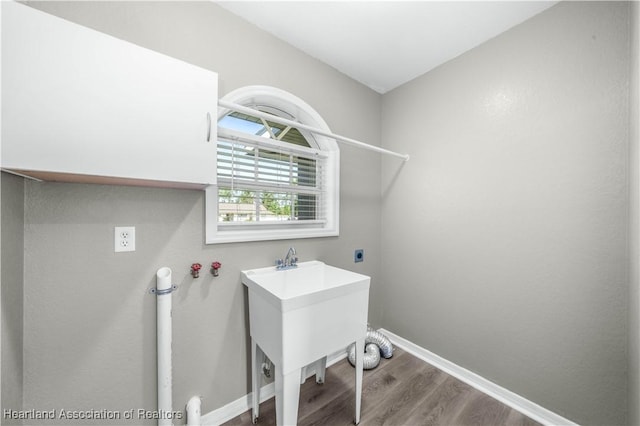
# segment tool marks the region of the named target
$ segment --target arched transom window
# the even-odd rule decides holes
[[[220,111],[218,120],[217,163],[217,184],[207,189],[207,243],[319,237],[338,235],[339,165],[339,152],[336,142],[328,138],[288,125],[269,120],[270,114],[327,131],[327,125],[312,108],[300,99],[282,90],[263,86],[254,86],[236,90],[223,99],[269,115],[224,110]]]

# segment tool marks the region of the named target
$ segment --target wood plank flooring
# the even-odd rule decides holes
[[[380,425],[429,425],[458,426],[468,425],[489,426],[538,426],[538,423],[423,361],[396,347],[393,358],[387,360],[383,359],[377,368],[364,372],[362,404],[361,426]],[[299,426],[331,425],[329,426],[353,425],[355,400],[354,385],[354,368],[344,359],[327,369],[324,385],[316,385],[314,376],[301,385],[298,418]],[[258,425],[269,426],[275,425],[275,399],[271,398],[261,404]],[[227,426],[251,425],[251,410],[223,424]]]

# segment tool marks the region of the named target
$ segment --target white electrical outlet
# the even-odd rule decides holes
[[[131,226],[126,227],[115,227],[114,238],[114,252],[126,252],[135,251],[135,227]]]

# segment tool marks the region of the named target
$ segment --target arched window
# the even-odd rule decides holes
[[[217,184],[207,188],[206,223],[208,243],[216,243],[317,237],[338,235],[339,193],[339,148],[334,140],[305,130],[271,121],[267,118],[221,108],[218,119],[217,164]],[[223,100],[329,132],[329,128],[316,111],[303,101],[288,92],[265,86],[249,86],[229,93]]]

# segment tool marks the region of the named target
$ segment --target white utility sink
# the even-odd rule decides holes
[[[319,261],[300,262],[296,268],[281,270],[271,267],[242,271],[242,283],[248,287],[249,298],[250,332],[252,340],[252,369],[253,417],[255,423],[259,413],[259,391],[261,386],[263,353],[275,364],[276,410],[277,425],[294,425],[297,421],[299,390],[303,368],[315,362],[317,383],[323,383],[327,355],[347,348],[352,343],[356,342],[356,405],[355,422],[359,424],[362,377],[362,361],[367,324],[370,277],[327,265]]]

